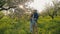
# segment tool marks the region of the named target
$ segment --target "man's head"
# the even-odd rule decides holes
[[[36,12],[37,12],[37,10],[33,10]]]
[[[33,13],[37,13],[37,10],[33,10]]]

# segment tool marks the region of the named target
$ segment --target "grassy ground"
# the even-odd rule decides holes
[[[30,24],[29,20],[25,20],[27,19],[25,18],[26,19],[22,18],[18,20],[16,19],[17,18],[13,19],[9,17],[5,17],[7,16],[3,17],[4,18],[0,19],[0,34],[30,34]],[[38,28],[38,33],[41,34],[60,34],[60,16],[58,16],[53,19],[50,19],[52,18],[48,16],[44,17],[40,16],[38,20],[38,24],[37,22]]]

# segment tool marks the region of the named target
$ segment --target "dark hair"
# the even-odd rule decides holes
[[[33,13],[37,13],[37,9],[36,11],[35,9]]]
[[[37,10],[33,10],[36,12],[37,12]]]

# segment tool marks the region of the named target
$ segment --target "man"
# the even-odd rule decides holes
[[[36,22],[37,24],[37,20],[39,16],[37,12],[37,10],[34,10],[31,15],[30,18],[30,28],[31,34],[34,30],[34,26],[35,28],[37,26]]]

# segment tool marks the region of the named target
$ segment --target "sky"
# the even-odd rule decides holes
[[[48,4],[48,6],[52,5],[53,6],[52,0],[34,0],[34,2],[29,3],[28,1],[28,5],[26,2],[25,4],[29,6],[26,7],[31,8],[38,10],[40,12],[46,8],[46,4]]]

